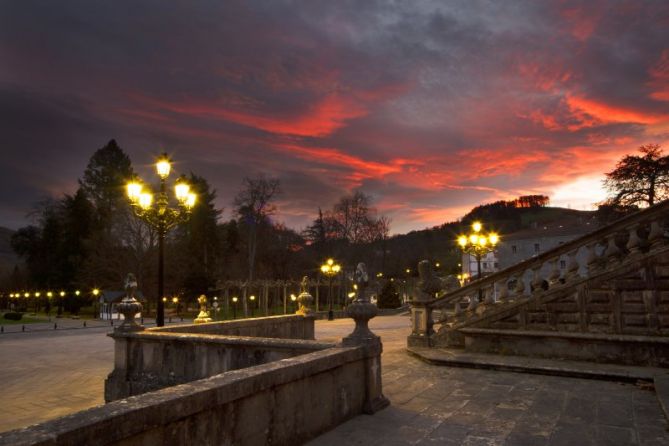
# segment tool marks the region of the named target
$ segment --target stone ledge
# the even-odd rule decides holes
[[[457,367],[474,368],[526,373],[619,381],[632,382],[639,380],[652,380],[657,376],[669,376],[669,369],[653,367],[642,367],[606,364],[582,361],[547,359],[518,356],[508,356],[478,353],[471,353],[458,349],[432,348],[423,348],[413,347],[407,349],[408,353],[413,355],[426,362],[437,365]]]
[[[320,350],[334,347],[335,343],[326,343],[310,340],[258,337],[210,334],[186,333],[162,332],[145,330],[140,332],[113,332],[108,335],[113,338],[121,338],[136,339],[161,342],[170,341],[197,343],[206,343],[236,345],[269,347],[277,349],[285,348],[294,349]]]
[[[364,347],[337,347],[253,367],[228,372],[203,379],[116,401],[31,427],[0,434],[0,445],[26,445],[89,444],[100,440],[100,435],[104,435],[105,443],[112,444],[153,429],[157,429],[207,410],[278,387],[285,384],[314,376],[363,359],[367,356]]]
[[[511,336],[545,337],[602,341],[625,342],[648,343],[656,343],[669,345],[669,337],[665,336],[621,335],[623,334],[589,333],[562,332],[556,331],[538,331],[476,328],[461,328],[457,330],[465,334],[471,334]]]

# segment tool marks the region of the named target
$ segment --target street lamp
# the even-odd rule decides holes
[[[474,256],[477,262],[477,279],[482,279],[481,259],[487,254],[493,251],[499,241],[499,235],[493,232],[485,234],[482,231],[482,224],[477,221],[472,224],[472,232],[467,235],[460,235],[458,238],[458,244],[464,253]],[[479,302],[482,297],[482,291],[479,287],[478,294]]]
[[[172,298],[172,300],[175,310],[176,317],[179,318],[179,303],[178,305],[179,300],[176,296]]]
[[[329,281],[328,303],[328,320],[330,321],[334,320],[333,310],[332,305],[332,279],[340,272],[341,268],[340,264],[336,264],[332,258],[329,258],[321,267],[321,272],[327,277]]]
[[[249,300],[250,298],[251,304],[251,314],[253,318],[254,316],[254,309],[255,295],[250,295]]]
[[[164,325],[164,264],[164,240],[167,232],[176,225],[186,221],[196,200],[196,195],[190,192],[190,187],[185,181],[183,177],[178,178],[175,185],[175,196],[177,203],[177,207],[170,207],[166,182],[171,170],[171,161],[164,152],[156,163],[156,172],[160,179],[160,187],[155,201],[151,190],[145,190],[145,186],[140,181],[132,181],[127,184],[127,194],[131,202],[135,215],[155,229],[158,235],[158,293],[157,297],[156,326]]]
[[[238,299],[235,295],[235,297],[232,297],[233,307],[233,319],[236,319],[236,311]]]

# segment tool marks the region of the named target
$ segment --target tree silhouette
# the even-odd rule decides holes
[[[650,206],[669,197],[669,156],[663,154],[662,150],[658,144],[648,144],[638,148],[642,155],[626,155],[618,163],[615,169],[607,173],[604,183],[605,187],[613,195],[607,200],[606,205],[618,207]]]

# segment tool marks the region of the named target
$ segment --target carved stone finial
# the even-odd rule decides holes
[[[306,316],[311,315],[313,312],[311,305],[314,299],[308,291],[308,276],[304,276],[301,282],[300,290],[300,294],[298,295],[297,300],[299,307],[295,314]]]
[[[197,324],[202,323],[212,322],[212,321],[207,310],[207,299],[204,294],[199,296],[197,300],[200,307],[200,312],[197,317],[193,322]]]
[[[368,283],[368,274],[364,263],[358,263],[354,275],[354,279],[357,289],[357,294],[355,299],[346,309],[347,315],[355,320],[356,326],[353,332],[342,340],[344,345],[358,345],[379,342],[379,337],[372,332],[368,326],[369,320],[377,315],[378,311],[377,306],[371,303],[367,297],[366,290]]]
[[[125,287],[126,295],[117,306],[118,310],[124,317],[123,323],[115,330],[122,331],[140,331],[145,329],[142,325],[138,324],[135,320],[136,315],[142,311],[142,305],[136,299],[134,295],[138,286],[137,281],[133,273],[129,273],[126,278],[125,283]]]

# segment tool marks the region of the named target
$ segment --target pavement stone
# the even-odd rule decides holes
[[[406,353],[406,337],[410,331],[408,316],[384,316],[370,320],[370,327],[383,340],[384,352],[382,358],[384,393],[392,405],[374,415],[360,415],[311,441],[309,445],[520,445],[610,445],[626,444],[644,446],[669,445],[667,422],[654,392],[631,384],[555,376],[547,376],[501,371],[434,366]],[[0,385],[5,397],[0,412],[0,431],[17,428],[94,406],[103,402],[103,382],[113,365],[113,341],[106,336],[109,327],[0,335],[0,355],[5,361],[0,370]],[[353,330],[354,321],[345,319],[332,321],[316,321],[316,337],[324,341],[338,341]]]

